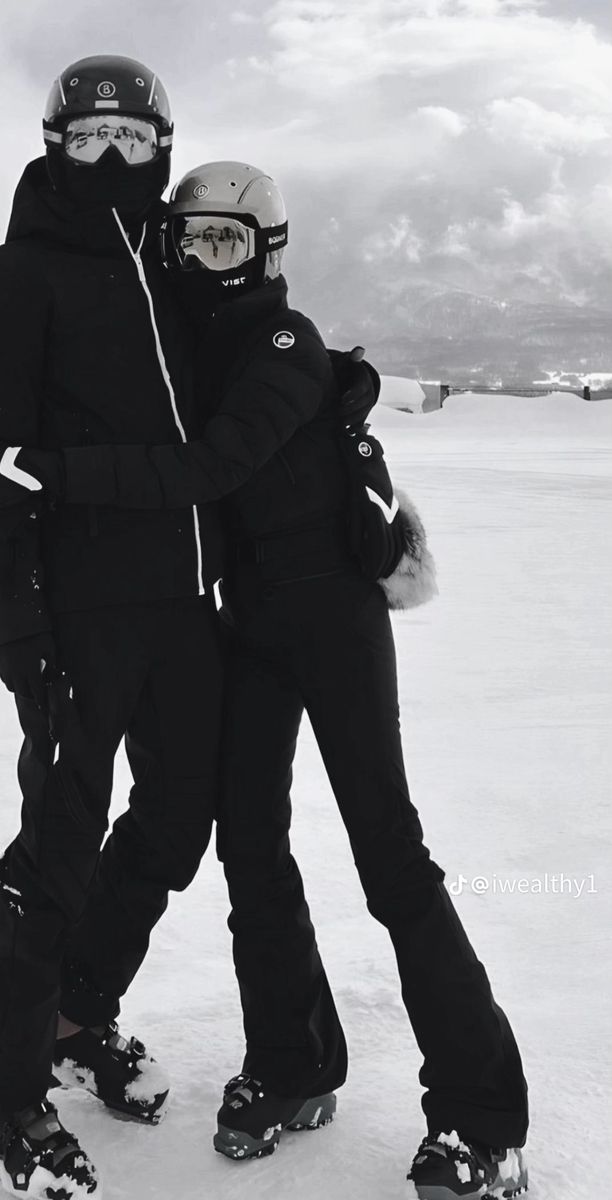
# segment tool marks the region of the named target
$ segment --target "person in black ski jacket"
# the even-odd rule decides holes
[[[115,1023],[120,1001],[146,954],[151,930],[166,908],[169,892],[189,885],[210,838],[217,787],[224,665],[214,593],[222,568],[222,539],[214,508],[123,512],[95,503],[72,507],[41,504],[37,484],[17,467],[9,450],[0,466],[0,676],[14,695],[25,740],[18,767],[23,799],[22,828],[0,861],[0,1181],[16,1195],[45,1196],[54,1177],[63,1200],[88,1196],[97,1189],[95,1170],[46,1098],[52,1072],[61,1083],[84,1080],[109,1107],[142,1121],[157,1122],[169,1091],[165,1075],[138,1041],[121,1037]],[[189,394],[179,387],[184,338],[159,261],[158,245],[172,136],[171,115],[163,85],[144,64],[113,56],[83,60],[67,68],[53,86],[44,123],[47,155],[29,164],[17,189],[6,242],[0,249],[0,437],[5,443],[44,447],[152,441],[181,443],[196,429]],[[99,855],[107,824],[115,754],[124,735],[134,782],[129,803]]]
[[[225,727],[224,799],[219,812],[219,849],[229,885],[235,961],[244,1014],[247,1051],[241,1074],[228,1082],[219,1114],[215,1147],[231,1158],[255,1157],[275,1149],[284,1128],[311,1128],[328,1122],[335,1109],[334,1091],[346,1078],[346,1046],[315,940],[298,867],[290,852],[290,788],[297,735],[306,708],[349,836],[370,911],[389,930],[396,954],[404,1002],[425,1061],[420,1073],[428,1131],[410,1170],[419,1196],[480,1197],[485,1190],[513,1197],[528,1183],[521,1151],[527,1132],[527,1091],[516,1041],[443,886],[444,872],[430,857],[406,781],[401,747],[394,647],[384,590],[364,576],[347,543],[346,482],[339,447],[339,405],[322,343],[311,321],[288,307],[280,260],[287,230],[282,199],[272,179],[244,164],[218,162],[188,173],[175,191],[164,235],[165,254],[196,327],[199,346],[195,376],[208,417],[198,439],[182,445],[76,447],[51,456],[14,450],[17,464],[70,504],[96,503],[130,509],[181,511],[222,496],[233,549],[225,590],[235,636]]]

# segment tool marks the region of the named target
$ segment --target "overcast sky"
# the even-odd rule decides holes
[[[78,57],[103,51],[139,56],[158,72],[170,93],[176,124],[175,177],[199,161],[228,157],[249,160],[275,173],[290,200],[294,269],[301,294],[311,297],[326,268],[364,278],[365,305],[369,276],[425,280],[508,299],[569,300],[612,307],[612,6],[609,0],[349,0],[247,0],[232,7],[231,0],[103,0],[2,0],[1,54],[5,99],[0,184],[0,217],[4,228],[14,185],[26,160],[41,152],[40,119],[48,87],[59,70]]]

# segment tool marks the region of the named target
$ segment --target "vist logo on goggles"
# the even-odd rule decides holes
[[[263,230],[250,228],[232,216],[207,214],[199,214],[174,220],[173,239],[179,263],[186,269],[201,267],[212,271],[225,272],[238,267],[259,254],[282,248],[287,243],[287,224]]]
[[[130,116],[106,113],[75,118],[68,122],[62,137],[62,147],[66,156],[74,162],[90,165],[95,165],[110,146],[117,148],[127,165],[136,166],[151,163],[157,156],[164,139],[159,137],[157,127],[153,122]]]

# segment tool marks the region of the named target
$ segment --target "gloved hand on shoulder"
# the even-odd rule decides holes
[[[364,359],[365,350],[359,346],[350,351],[328,350],[340,394],[340,415],[343,426],[358,429],[363,425],[378,400],[381,383],[379,374],[371,364]]]

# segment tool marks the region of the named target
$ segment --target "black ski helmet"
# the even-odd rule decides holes
[[[43,120],[43,135],[47,147],[61,146],[63,128],[66,122],[74,117],[104,113],[120,113],[148,119],[157,126],[159,133],[159,145],[168,165],[166,181],[170,170],[169,157],[172,146],[173,126],[168,96],[163,85],[154,72],[139,61],[120,56],[103,55],[84,58],[68,66],[53,83],[48,99]]]

